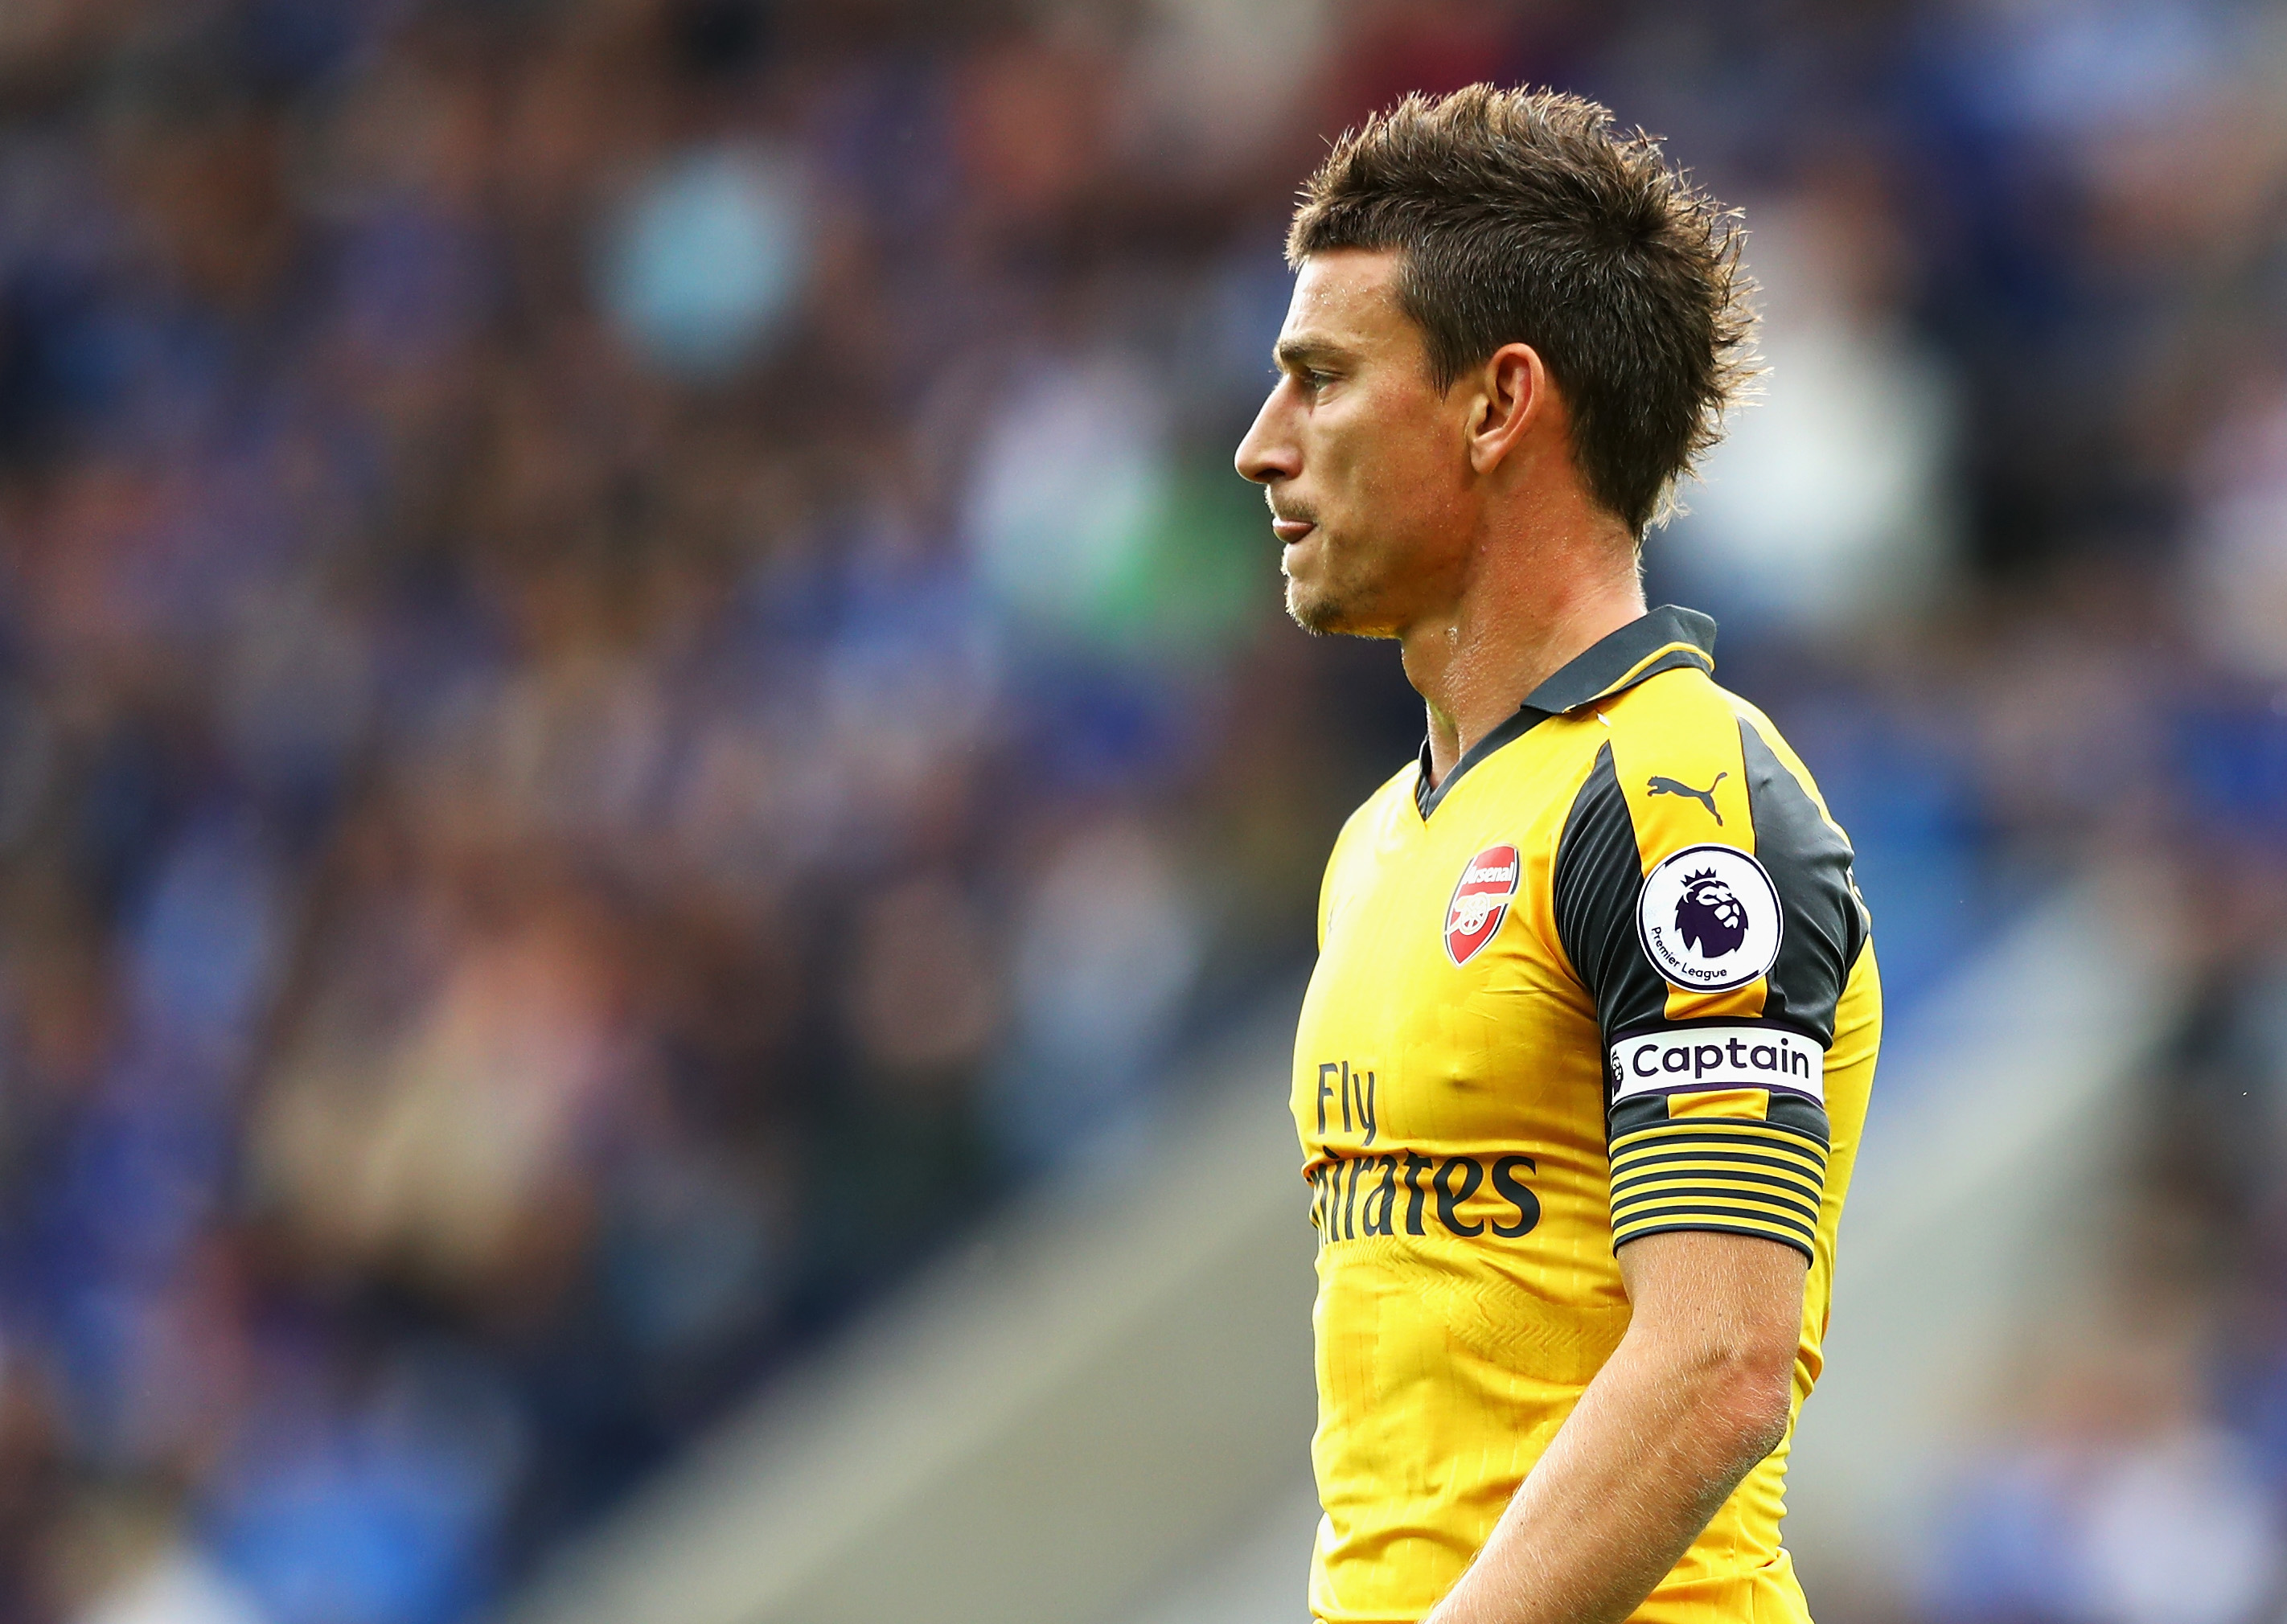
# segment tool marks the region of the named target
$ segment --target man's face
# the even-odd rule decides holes
[[[1395,253],[1344,250],[1310,256],[1301,268],[1276,352],[1280,376],[1235,455],[1238,472],[1264,487],[1283,553],[1288,612],[1309,630],[1371,636],[1392,635],[1458,595],[1466,569],[1472,520],[1463,388],[1443,393],[1435,389],[1422,333],[1397,303]]]

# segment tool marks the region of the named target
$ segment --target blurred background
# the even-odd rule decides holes
[[[1858,842],[1896,1029],[1844,1244],[1832,1378],[1805,1420],[1795,1543],[1821,1618],[1973,1624],[2255,1624],[2287,1612],[2287,13],[2261,0],[1635,0],[1506,5],[1477,0],[0,0],[0,1624],[448,1624],[483,1618],[1301,1620],[1307,1506],[1309,1228],[1284,1119],[1284,1056],[1323,854],[1347,809],[1413,752],[1420,718],[1388,648],[1310,641],[1283,621],[1266,516],[1229,457],[1268,383],[1286,211],[1327,138],[1405,91],[1526,79],[1595,95],[1748,214],[1771,375],[1649,557],[1652,592],[1718,615],[1721,676],[1775,714]]]

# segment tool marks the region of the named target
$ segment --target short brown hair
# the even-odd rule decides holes
[[[1435,381],[1442,390],[1509,342],[1528,343],[1540,354],[1569,406],[1575,461],[1593,496],[1619,516],[1637,537],[1666,514],[1674,484],[1720,437],[1721,414],[1753,375],[1751,284],[1739,265],[1739,218],[1666,164],[1653,137],[1614,131],[1609,109],[1574,95],[1477,84],[1432,99],[1416,93],[1343,136],[1305,187],[1286,241],[1288,262],[1341,248],[1398,251],[1400,305],[1425,333]]]

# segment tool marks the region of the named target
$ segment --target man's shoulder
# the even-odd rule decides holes
[[[1645,774],[1667,779],[1663,786],[1634,785],[1638,793],[1684,794],[1682,775],[1659,772],[1654,763],[1683,761],[1719,771],[1737,770],[1741,787],[1768,788],[1780,775],[1815,803],[1823,818],[1827,811],[1811,771],[1769,715],[1753,702],[1718,683],[1705,670],[1686,666],[1658,674],[1599,706],[1611,737],[1616,766],[1644,765]]]
[[[1396,817],[1401,813],[1416,816],[1415,807],[1421,771],[1418,759],[1409,759],[1366,796],[1347,818],[1345,828],[1369,822]]]
[[[1639,748],[1656,747],[1669,741],[1725,737],[1736,734],[1742,720],[1751,718],[1766,727],[1769,721],[1744,698],[1718,684],[1706,670],[1697,665],[1682,664],[1658,673],[1596,704],[1597,712],[1614,738]]]
[[[1372,832],[1384,827],[1401,816],[1418,816],[1415,812],[1415,793],[1420,774],[1418,762],[1411,760],[1374,789],[1349,814],[1338,832],[1330,854],[1330,863],[1339,861],[1348,849],[1357,847]]]

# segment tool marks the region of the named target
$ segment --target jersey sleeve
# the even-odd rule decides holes
[[[1802,777],[1752,721],[1713,705],[1672,707],[1653,725],[1615,729],[1571,808],[1553,873],[1557,931],[1576,974],[1595,1002],[1607,1060],[1606,1104],[1613,1244],[1678,1229],[1757,1234],[1813,1253],[1829,1148],[1823,1068],[1843,989],[1869,929],[1852,878],[1852,850]]]

